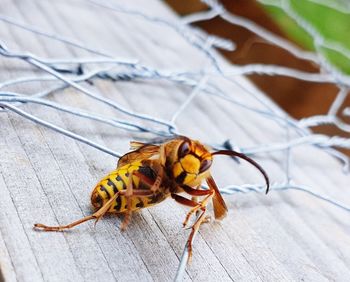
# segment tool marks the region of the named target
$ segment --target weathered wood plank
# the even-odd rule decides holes
[[[119,232],[120,218],[106,216],[94,230],[92,222],[67,233],[45,233],[32,231],[32,224],[39,221],[50,224],[63,224],[91,213],[89,201],[90,190],[99,178],[115,167],[116,159],[28,122],[13,114],[0,113],[0,199],[0,207],[5,213],[0,216],[0,255],[2,271],[8,281],[58,281],[62,280],[87,281],[123,280],[138,281],[172,281],[189,231],[181,230],[181,222],[187,210],[170,201],[135,215],[127,232]],[[316,281],[346,281],[350,276],[350,261],[349,214],[301,193],[289,191],[264,195],[239,195],[226,197],[231,212],[222,223],[213,222],[202,226],[195,243],[193,262],[185,274],[185,280],[206,281],[242,280],[247,281],[293,281],[297,280]],[[4,13],[50,31],[78,39],[90,46],[103,49],[113,55],[137,58],[148,64],[163,68],[198,68],[207,66],[206,58],[174,32],[140,19],[119,13],[115,13],[80,2],[56,1],[52,3],[38,0],[17,2],[5,1],[0,4]],[[201,93],[176,121],[183,133],[207,142],[218,143],[228,138],[243,146],[275,141],[286,135],[284,129],[251,113],[233,105]],[[122,82],[116,83],[102,81],[96,83],[93,89],[137,112],[148,113],[168,120],[190,93],[190,88],[171,85],[165,81],[139,84]],[[294,157],[297,165],[292,168],[293,179],[335,198],[350,194],[346,189],[350,178],[340,173],[340,166],[329,156],[312,147],[295,150]],[[100,143],[122,152],[127,150],[129,140],[134,138],[131,134],[94,123],[88,122],[36,106],[25,108],[58,125],[89,137]],[[0,34],[20,50],[30,50],[43,57],[89,56],[86,52],[20,31],[16,28],[0,25]],[[219,184],[262,182],[261,176],[246,164],[238,166],[227,158],[217,158],[213,172]],[[73,104],[111,116],[126,117],[108,108],[96,103],[70,89],[68,95],[55,95],[55,101],[66,104]],[[257,107],[262,106],[236,85],[221,79],[211,78],[210,82],[220,86],[228,95]],[[176,17],[158,1],[126,3],[148,13],[171,19]],[[266,154],[262,161],[274,182],[283,180],[284,164],[273,155]],[[24,64],[8,60],[0,62],[2,68],[13,69]],[[16,71],[1,74],[1,80],[15,77],[20,73]],[[246,80],[235,77],[235,82],[250,87]],[[262,96],[276,111],[281,111]],[[331,171],[327,176],[321,170]],[[48,84],[40,84],[41,89]]]
[[[2,232],[0,232],[0,259],[1,257],[0,264],[0,281],[4,281],[4,277],[5,277],[10,281],[15,281],[16,277],[15,270],[13,266],[13,262],[9,254],[8,247],[5,242],[5,240],[2,236]],[[5,195],[3,195],[3,192],[6,192],[6,187],[3,179],[1,176],[0,181],[0,185],[1,189],[0,191],[1,199],[3,199],[7,200],[9,198],[7,194],[5,199]],[[8,214],[11,212],[10,205],[8,205],[6,210],[2,210],[6,213],[4,214]],[[6,226],[6,225],[1,222],[1,226]]]

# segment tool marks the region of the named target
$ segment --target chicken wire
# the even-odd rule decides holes
[[[93,4],[110,12],[128,15],[130,22],[137,18],[174,31],[206,57],[208,61],[207,67],[198,71],[190,69],[182,71],[155,68],[141,62],[136,58],[118,58],[101,49],[96,49],[83,42],[54,33],[47,32],[43,29],[0,13],[0,20],[3,25],[8,25],[68,46],[88,52],[93,56],[73,59],[69,58],[51,59],[43,58],[29,51],[20,51],[8,46],[8,42],[0,41],[0,55],[7,59],[18,60],[39,70],[41,75],[26,75],[0,82],[0,113],[11,112],[64,135],[116,157],[120,157],[122,154],[95,142],[88,138],[56,125],[27,111],[31,105],[38,105],[111,126],[116,130],[124,130],[135,134],[147,133],[155,138],[167,138],[183,133],[176,125],[178,117],[184,113],[195,97],[202,93],[210,95],[218,99],[224,99],[236,107],[240,107],[279,125],[286,133],[287,138],[282,139],[277,143],[269,143],[248,147],[237,147],[232,140],[222,140],[222,144],[211,144],[215,149],[232,148],[242,153],[252,156],[268,153],[272,154],[284,152],[280,161],[286,163],[283,182],[273,182],[270,191],[296,190],[304,192],[350,212],[350,207],[317,192],[315,188],[294,183],[290,172],[293,168],[293,148],[311,145],[328,153],[342,162],[344,173],[350,170],[349,158],[337,149],[350,149],[350,138],[314,134],[311,129],[316,126],[330,124],[349,134],[350,125],[342,120],[340,116],[350,116],[350,109],[346,108],[340,112],[350,87],[350,77],[336,69],[323,54],[321,47],[326,47],[350,58],[350,51],[343,46],[327,40],[311,25],[298,15],[291,5],[289,0],[273,1],[261,1],[281,8],[313,37],[316,52],[301,50],[292,43],[272,33],[248,19],[229,12],[218,1],[202,0],[208,7],[208,11],[195,13],[175,20],[164,19],[117,3],[88,0],[80,2],[83,5]],[[331,83],[337,86],[339,91],[326,115],[317,115],[297,120],[275,110],[251,88],[244,90],[262,105],[260,109],[241,102],[229,96],[217,85],[211,82],[212,77],[218,77],[234,83],[234,77],[250,74],[284,76],[300,80],[319,83]],[[256,64],[223,66],[215,50],[220,49],[232,51],[236,45],[230,40],[209,34],[192,26],[194,22],[207,20],[218,17],[231,24],[240,26],[254,33],[270,43],[278,46],[298,58],[310,61],[320,67],[319,73],[311,73],[277,65]],[[133,111],[115,101],[105,97],[92,86],[85,86],[97,80],[108,80],[117,83],[121,81],[154,81],[164,80],[174,85],[184,85],[192,89],[185,101],[180,104],[169,120]],[[73,95],[66,89],[73,89],[123,114],[129,118],[123,119],[105,116],[101,113],[84,110],[77,105],[67,106],[47,98],[54,94]],[[258,184],[232,185],[220,189],[223,194],[264,192],[265,186]],[[49,82],[54,86],[43,88],[35,93],[27,94],[17,91],[23,85]],[[185,247],[177,278],[182,277],[188,254]],[[321,4],[344,10],[341,2],[322,1]],[[27,105],[25,110],[22,105]]]

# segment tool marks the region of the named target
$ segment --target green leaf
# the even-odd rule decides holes
[[[290,3],[292,8],[298,15],[315,29],[323,38],[326,41],[338,44],[344,48],[350,53],[350,12],[342,12],[336,9],[315,2],[310,0],[291,0]],[[259,0],[263,3],[266,10],[288,36],[305,48],[311,50],[315,50],[312,37],[295,22],[286,12],[281,9],[281,2],[278,0]],[[322,53],[331,63],[335,67],[339,70],[347,74],[350,74],[350,58],[344,54],[330,49],[321,45]],[[333,4],[342,5],[342,2],[338,2],[334,1]]]

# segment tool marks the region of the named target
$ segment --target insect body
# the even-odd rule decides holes
[[[179,203],[191,207],[183,223],[184,228],[194,213],[199,214],[192,228],[188,241],[189,258],[191,258],[193,237],[206,218],[205,216],[207,204],[212,200],[215,219],[221,219],[227,214],[227,207],[210,173],[210,168],[213,161],[213,156],[222,154],[242,158],[249,162],[259,169],[265,179],[267,186],[267,193],[269,186],[269,181],[266,173],[257,163],[243,154],[230,150],[225,150],[210,152],[208,148],[199,142],[180,135],[160,145],[146,144],[135,142],[130,142],[133,150],[120,158],[116,169],[102,179],[93,190],[91,197],[92,204],[97,211],[91,215],[64,226],[48,226],[41,224],[35,224],[35,227],[46,231],[60,231],[71,228],[94,218],[96,223],[105,213],[120,213],[125,215],[121,228],[125,229],[130,219],[132,212],[157,204],[170,197]],[[200,187],[204,180],[210,188],[205,190]],[[191,199],[181,196],[183,192],[191,196]],[[202,198],[198,202],[198,197]]]
[[[131,197],[131,203],[130,210],[135,211],[145,207],[148,207],[160,202],[166,198],[168,193],[167,189],[161,189],[147,195],[149,188],[153,184],[157,177],[156,173],[151,167],[150,161],[135,161],[118,168],[102,179],[96,186],[91,195],[91,201],[95,209],[98,209],[104,206],[114,196],[119,193],[120,194],[109,207],[108,212],[113,213],[124,213],[128,211],[127,197],[121,193],[126,192],[130,180],[132,185],[134,195],[137,191],[139,192],[138,196]]]

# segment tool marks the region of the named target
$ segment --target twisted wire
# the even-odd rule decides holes
[[[308,194],[343,210],[349,213],[350,207],[316,191],[314,187],[293,184],[294,149],[301,146],[313,146],[328,153],[342,162],[344,172],[350,169],[349,158],[336,148],[350,149],[350,138],[311,133],[311,127],[330,124],[337,127],[344,132],[350,133],[350,125],[338,116],[350,116],[350,107],[339,113],[349,92],[350,82],[349,76],[336,69],[324,56],[322,48],[328,48],[350,58],[350,50],[336,43],[327,40],[295,11],[288,0],[282,0],[278,6],[284,11],[312,36],[317,52],[305,51],[288,41],[274,34],[248,19],[238,16],[228,10],[217,0],[202,0],[210,8],[206,11],[189,15],[180,19],[166,19],[126,6],[93,0],[81,1],[82,5],[93,5],[99,8],[118,13],[123,13],[130,21],[136,17],[158,26],[173,30],[192,47],[197,49],[205,59],[203,66],[181,69],[166,68],[162,69],[142,63],[138,58],[129,58],[117,57],[83,42],[57,34],[48,32],[38,27],[21,22],[6,15],[0,14],[0,22],[50,40],[63,43],[68,46],[89,52],[93,57],[79,58],[44,58],[28,52],[15,50],[6,46],[6,42],[0,41],[0,58],[23,61],[29,66],[34,67],[41,72],[0,82],[0,114],[10,112],[113,156],[120,157],[122,154],[95,142],[88,138],[67,130],[29,113],[26,109],[35,105],[112,126],[116,130],[123,130],[137,134],[147,132],[156,137],[169,137],[183,132],[176,125],[177,119],[185,112],[189,110],[189,106],[206,95],[223,100],[231,106],[278,124],[284,133],[281,139],[274,142],[264,142],[248,147],[239,146],[231,140],[226,140],[220,144],[211,144],[210,140],[205,140],[215,148],[229,148],[253,156],[261,154],[270,156],[278,152],[283,152],[284,173],[284,183],[273,183],[271,191],[297,190]],[[316,115],[298,120],[292,118],[278,109],[255,89],[240,84],[236,77],[250,74],[287,76],[299,80],[321,83],[332,83],[339,88],[338,94],[329,108],[328,113],[323,115]],[[286,50],[298,58],[309,60],[320,67],[320,72],[311,73],[276,65],[256,64],[241,66],[224,64],[215,50],[219,48],[229,51],[235,50],[235,43],[230,40],[209,34],[192,26],[195,22],[208,20],[217,17],[227,22],[247,29],[269,42]],[[153,82],[163,80],[175,85],[186,86],[187,96],[167,120],[152,115],[135,112],[108,98],[88,85],[94,86],[95,80],[108,80],[112,82],[129,81]],[[67,106],[48,99],[58,93],[62,95],[71,95],[72,91],[63,92],[63,90],[75,90],[100,103],[108,106],[126,117],[122,119],[82,109],[74,105]],[[237,193],[261,193],[265,188],[259,184],[249,184],[237,186],[232,184],[221,189],[222,194],[231,195]],[[253,105],[222,89],[218,83],[214,83],[213,79],[221,79],[241,89],[259,105]],[[19,91],[23,85],[48,82],[54,86],[43,87],[35,93],[25,94]],[[184,248],[175,280],[180,282],[184,273],[188,256],[187,246]],[[339,10],[345,7],[330,1],[324,0],[320,4]],[[276,1],[259,0],[267,4],[276,4]],[[343,11],[349,14],[349,7]]]

